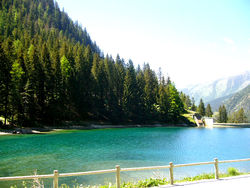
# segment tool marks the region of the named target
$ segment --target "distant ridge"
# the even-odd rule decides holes
[[[247,86],[247,87],[238,92],[233,95],[228,99],[223,102],[225,105],[228,112],[231,113],[237,111],[242,108],[243,108],[245,113],[249,120],[250,120],[250,85]]]
[[[208,102],[213,101],[216,99],[220,100],[228,98],[227,96],[229,96],[243,89],[249,85],[250,83],[250,71],[247,71],[243,73],[238,75],[220,79],[207,83],[203,84],[199,84],[188,88],[182,89],[183,92],[191,97],[195,97],[194,98],[197,103],[201,97],[205,103],[210,103]]]
[[[231,98],[234,94],[232,94],[222,97],[216,99],[208,102],[211,106],[211,107],[213,110],[214,111],[218,111],[218,110],[220,106],[220,105],[224,104],[227,100]]]

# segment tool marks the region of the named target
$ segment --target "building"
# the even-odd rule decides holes
[[[213,125],[213,118],[211,117],[203,117],[204,123],[205,121],[205,126],[212,127]]]

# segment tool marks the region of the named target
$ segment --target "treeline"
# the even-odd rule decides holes
[[[198,107],[196,107],[193,98],[192,101],[193,101],[192,103],[189,96],[184,94],[185,93],[181,93],[181,98],[184,104],[184,107],[187,109],[197,112],[199,115],[209,117],[213,117],[217,123],[246,123],[248,122],[247,117],[245,113],[243,108],[241,108],[238,110],[234,112],[230,113],[228,113],[226,108],[225,105],[221,105],[219,108],[218,112],[213,113],[210,103],[209,105],[209,102],[205,108],[205,105],[202,98],[200,101]]]
[[[162,76],[157,77],[155,73],[147,63],[142,67],[135,68],[132,61],[126,62],[118,56],[114,59],[108,55],[104,57],[94,42],[92,42],[87,32],[69,18],[66,13],[60,10],[56,2],[52,0],[2,0],[0,14],[0,60],[1,64],[0,75],[0,115],[13,124],[34,126],[36,122],[49,124],[67,120],[107,120],[113,123],[124,122],[146,123],[154,121],[177,122],[184,111],[184,105],[179,93],[170,79]]]
[[[195,105],[195,101],[193,97],[192,96],[192,100],[191,101],[190,96],[185,94],[186,93],[181,92],[180,95],[180,97],[184,105],[184,108],[187,110],[195,111],[196,112],[200,115],[203,116],[212,117],[213,115],[212,109],[210,104],[207,104],[206,108],[205,105],[202,98],[201,98],[198,106]]]
[[[226,108],[225,105],[221,105],[219,108],[219,113],[218,111],[217,119],[218,123],[247,123],[248,121],[245,113],[243,108],[241,108],[238,110],[229,114],[228,113]]]

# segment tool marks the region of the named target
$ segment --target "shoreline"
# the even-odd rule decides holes
[[[128,128],[146,128],[167,127],[169,128],[174,127],[179,127],[196,128],[198,127],[186,124],[163,124],[157,123],[159,124],[149,124],[143,125],[139,124],[131,125],[119,125],[99,124],[80,125],[64,126],[55,126],[50,127],[46,126],[42,127],[28,127],[16,128],[4,129],[0,129],[0,136],[22,134],[47,134],[53,132],[67,130],[90,130],[99,129]],[[250,128],[250,123],[239,124],[229,123],[216,123],[211,127],[201,127],[204,128]]]
[[[216,128],[250,128],[250,123],[214,123],[213,127]]]
[[[9,135],[29,134],[46,134],[57,131],[70,130],[87,130],[102,129],[106,129],[129,128],[144,128],[149,127],[147,128],[166,127],[194,127],[186,124],[159,124],[143,125],[139,124],[133,125],[109,125],[95,124],[91,124],[89,125],[76,125],[70,126],[46,127],[48,126],[40,127],[28,127],[8,129],[0,129],[0,136]]]

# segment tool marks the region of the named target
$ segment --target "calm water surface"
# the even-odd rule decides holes
[[[198,128],[127,128],[125,129],[83,130],[71,131],[65,131],[40,135],[22,135],[0,136],[0,176],[5,176],[32,175],[36,169],[38,174],[51,174],[56,168],[60,173],[107,169],[114,168],[118,163],[122,167],[134,167],[158,165],[168,165],[171,160],[174,164],[211,161],[216,157],[220,160],[224,160],[246,158],[250,158],[250,129],[236,128],[216,128],[212,129]],[[114,174],[109,174],[105,175],[94,175],[60,179],[60,183],[75,184],[73,183],[93,184],[106,183],[114,180]],[[122,180],[128,180],[132,181],[140,178],[144,178],[153,176],[158,177],[168,176],[168,170],[160,171],[145,171],[136,173],[132,172],[122,173]],[[181,168],[175,169],[175,173],[176,177],[199,174],[202,172],[213,172],[213,166],[209,166]],[[250,171],[250,162],[229,164],[243,171]],[[1,182],[0,187],[7,187],[11,184],[18,184],[15,182]],[[228,165],[220,165],[222,171],[226,169]],[[49,185],[51,181],[44,182]]]

